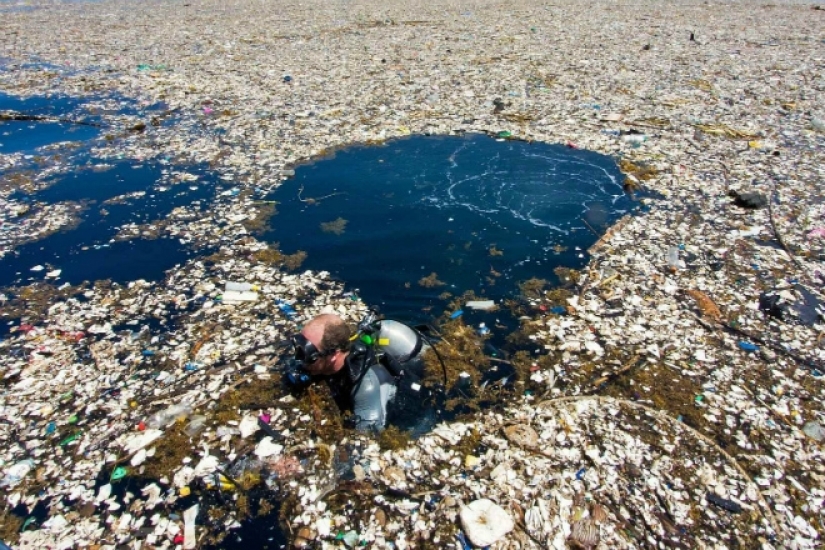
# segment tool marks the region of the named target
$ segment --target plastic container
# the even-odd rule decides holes
[[[260,290],[258,286],[251,283],[239,282],[226,282],[225,287],[225,291],[238,291],[242,292],[247,291],[255,291]]]
[[[201,431],[205,428],[207,420],[206,416],[200,415],[193,415],[190,420],[184,431],[190,437],[194,437]]]
[[[626,142],[632,144],[639,145],[648,140],[648,136],[641,134],[626,134],[621,136],[621,139]]]
[[[175,404],[155,413],[147,419],[146,426],[153,429],[163,429],[178,419],[188,417],[192,412],[191,406],[187,404]]]
[[[221,301],[225,304],[231,304],[245,302],[257,301],[259,296],[256,292],[248,291],[238,291],[228,290],[222,294]]]
[[[297,313],[290,304],[282,300],[277,300],[276,303],[281,312],[285,314],[290,319],[297,315]]]

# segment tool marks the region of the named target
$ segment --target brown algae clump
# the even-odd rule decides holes
[[[438,279],[437,272],[432,272],[431,274],[425,277],[421,278],[418,282],[419,285],[425,288],[433,288],[437,287],[444,286],[446,283]]]
[[[397,426],[389,426],[379,434],[378,439],[379,446],[383,451],[390,450],[395,451],[406,447],[410,441],[410,432],[401,431]]]
[[[337,235],[342,235],[345,231],[348,220],[347,220],[340,217],[335,220],[330,222],[324,222],[320,224],[321,230],[326,233],[331,233]]]
[[[274,201],[255,203],[255,214],[241,222],[248,232],[254,234],[260,234],[265,232],[269,227],[271,218],[277,214],[277,203]]]
[[[191,439],[184,431],[185,423],[178,421],[171,427],[167,429],[162,437],[156,442],[154,456],[148,458],[140,477],[151,479],[157,479],[169,475],[176,469],[182,465],[184,459],[190,456],[193,444]]]
[[[537,299],[542,297],[542,291],[548,283],[548,280],[537,278],[532,278],[517,284],[523,296],[529,299]]]

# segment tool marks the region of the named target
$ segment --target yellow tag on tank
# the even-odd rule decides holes
[[[378,343],[378,345],[383,346],[388,346],[390,343],[390,339],[386,338],[379,338]]]

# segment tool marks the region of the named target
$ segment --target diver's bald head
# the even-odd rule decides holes
[[[321,314],[309,321],[303,328],[301,333],[321,351],[326,352],[337,350],[343,351],[348,349],[350,342],[351,331],[349,326],[340,316],[333,314]]]

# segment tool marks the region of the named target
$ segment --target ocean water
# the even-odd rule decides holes
[[[163,238],[112,242],[118,227],[126,223],[144,223],[162,219],[175,207],[189,205],[200,209],[215,192],[217,178],[204,166],[177,166],[162,159],[144,162],[101,160],[91,154],[92,147],[103,139],[108,118],[130,114],[163,112],[163,104],[142,106],[131,100],[119,98],[93,98],[85,100],[60,96],[22,98],[0,93],[0,111],[83,121],[94,125],[39,121],[0,121],[0,152],[7,154],[19,153],[20,163],[4,173],[0,170],[0,178],[15,172],[37,173],[45,168],[54,171],[47,179],[48,187],[35,193],[16,191],[11,195],[16,200],[46,205],[69,201],[83,206],[79,223],[40,240],[21,245],[0,260],[0,287],[42,281],[46,272],[52,269],[62,269],[58,284],[109,279],[122,283],[138,279],[159,280],[166,270],[185,260],[193,253],[176,239]],[[200,176],[197,182],[171,185],[168,178],[170,171],[186,171]],[[143,193],[116,204],[104,204],[107,199],[135,192]],[[42,271],[31,270],[42,265]]]
[[[612,223],[638,205],[622,189],[623,178],[614,159],[593,152],[549,144],[497,139],[479,133],[462,136],[417,136],[393,140],[377,146],[352,146],[298,167],[295,174],[267,198],[278,202],[278,211],[265,237],[286,253],[307,251],[306,268],[327,270],[344,281],[370,304],[378,305],[386,316],[406,320],[422,320],[441,314],[448,300],[439,297],[444,291],[456,296],[470,290],[483,299],[500,300],[518,295],[518,283],[534,277],[557,283],[555,267],[582,268],[588,260],[586,251]],[[420,284],[434,272],[435,287]]]

